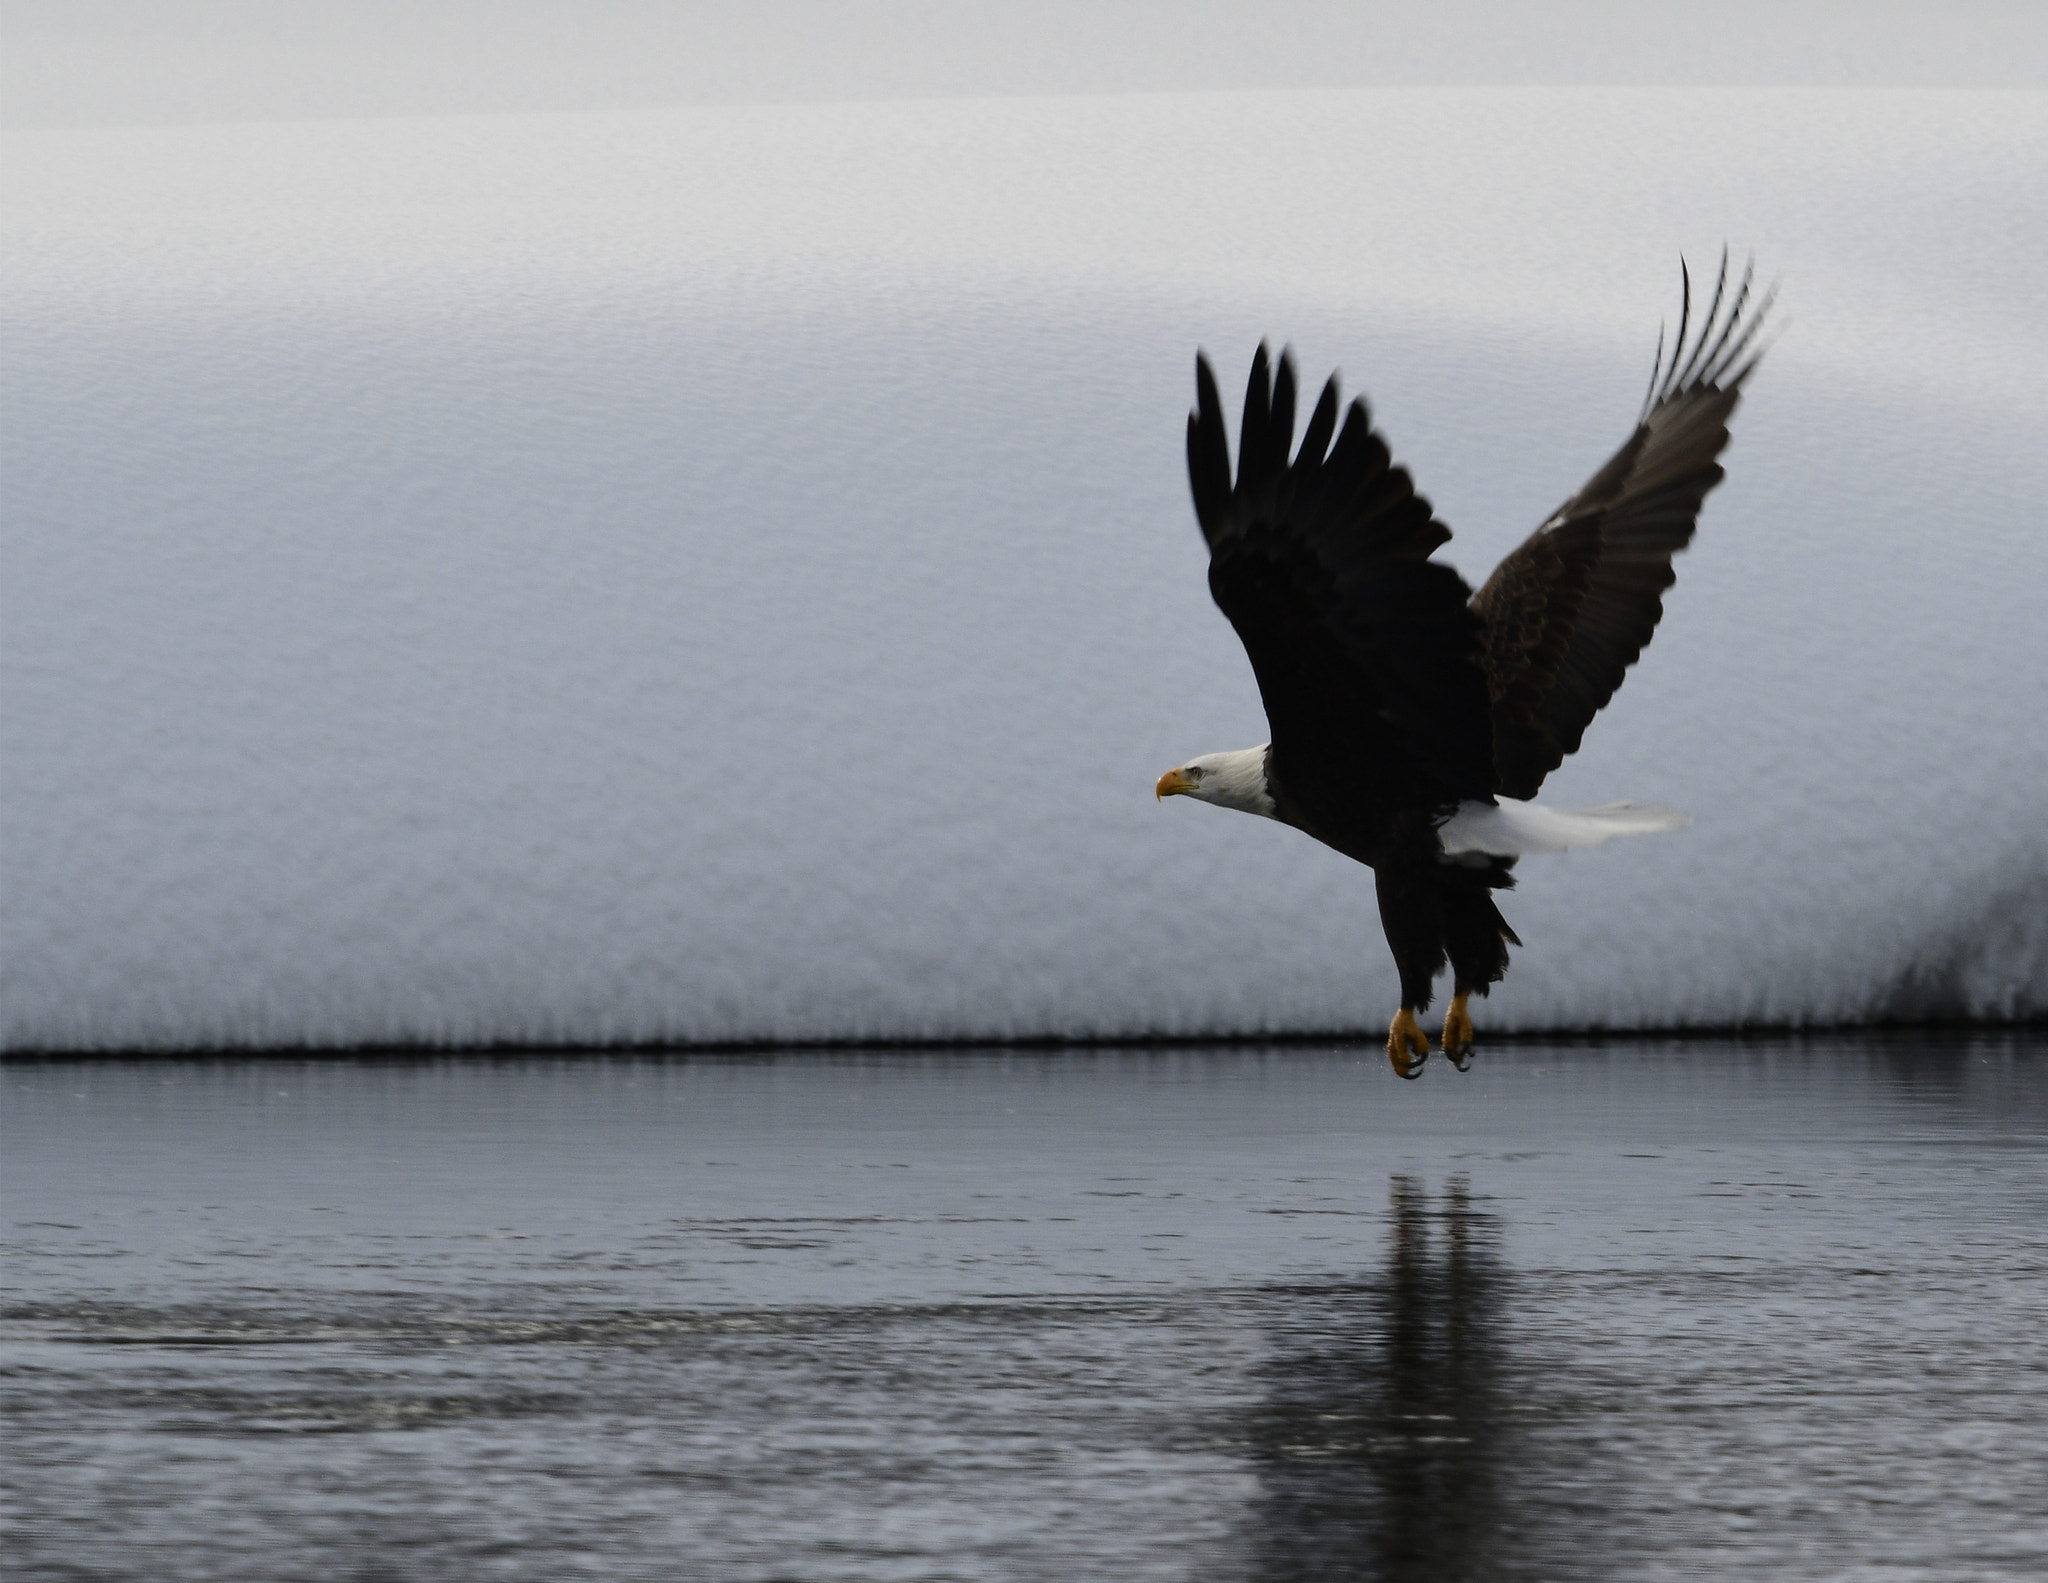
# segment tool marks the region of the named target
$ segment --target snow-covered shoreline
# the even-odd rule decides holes
[[[1653,648],[1546,796],[1573,806],[1629,797],[1692,811],[1689,831],[1524,865],[1507,913],[1530,944],[1482,1020],[1499,1028],[1827,1022],[1912,1013],[2038,1014],[2048,1002],[2048,783],[2045,315],[2032,277],[2048,227],[2048,100],[2039,95],[1781,90],[1405,90],[926,103],[12,134],[5,147],[4,591],[0,591],[0,1045],[29,1048],[1264,1032],[1374,1024],[1392,1003],[1368,874],[1290,832],[1151,801],[1160,768],[1264,730],[1242,652],[1207,598],[1178,453],[1195,343],[1239,369],[1260,336],[1293,341],[1308,378],[1339,363],[1458,536],[1445,555],[1475,581],[1626,433],[1683,251],[1708,264],[1724,238],[1785,280],[1784,320]],[[1085,791],[1048,800],[1044,756],[1062,754]],[[1191,897],[1245,894],[1248,918],[1206,917]]]

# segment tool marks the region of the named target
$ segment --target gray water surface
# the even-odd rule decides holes
[[[1511,1047],[1401,1085],[1371,1048],[487,1060],[16,1063],[4,1076],[7,1570],[19,1578],[292,1579],[2006,1579],[2048,1570],[2048,1041],[2028,1033]]]

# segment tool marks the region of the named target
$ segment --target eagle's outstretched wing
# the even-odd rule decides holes
[[[1198,405],[1187,423],[1188,461],[1196,514],[1211,550],[1210,590],[1244,642],[1268,713],[1277,770],[1285,781],[1288,765],[1320,772],[1297,781],[1344,787],[1368,801],[1417,807],[1488,794],[1493,777],[1487,690],[1479,664],[1479,622],[1468,604],[1469,587],[1452,568],[1428,559],[1450,536],[1372,426],[1364,402],[1353,400],[1338,430],[1339,382],[1328,382],[1291,461],[1297,383],[1291,356],[1283,353],[1275,376],[1263,344],[1251,365],[1234,483],[1222,406],[1208,360],[1197,356]]]
[[[1727,423],[1759,355],[1753,342],[1769,305],[1768,296],[1748,313],[1752,272],[1747,271],[1730,300],[1725,253],[1714,297],[1697,336],[1688,347],[1689,281],[1669,367],[1664,364],[1662,340],[1644,411],[1632,436],[1590,480],[1499,565],[1471,602],[1482,628],[1483,662],[1490,696],[1497,794],[1532,799],[1547,774],[1578,748],[1591,719],[1608,702],[1649,640],[1662,613],[1661,594],[1676,580],[1671,561],[1691,540],[1704,497],[1724,476],[1716,459],[1729,439]]]

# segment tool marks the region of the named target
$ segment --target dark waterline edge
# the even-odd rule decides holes
[[[733,1040],[629,1040],[585,1043],[539,1040],[475,1042],[396,1041],[325,1045],[212,1044],[90,1047],[47,1046],[0,1049],[0,1066],[89,1061],[305,1061],[310,1059],[404,1061],[466,1059],[670,1057],[677,1058],[856,1053],[963,1053],[1217,1050],[1356,1045],[1379,1050],[1385,1043],[1385,1033],[1369,1027],[1271,1031],[1225,1031],[1212,1033],[1040,1034],[1005,1036],[792,1037]],[[2048,1013],[2012,1019],[1928,1019],[1719,1024],[1651,1024],[1633,1027],[1573,1026],[1481,1032],[1481,1047],[1599,1046],[1643,1041],[1721,1045],[1801,1043],[1872,1034],[2005,1035],[2048,1043]]]

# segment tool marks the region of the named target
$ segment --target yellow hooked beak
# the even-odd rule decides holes
[[[1178,768],[1168,771],[1159,778],[1155,788],[1155,798],[1161,800],[1168,795],[1191,794],[1198,784],[1195,779],[1186,775]]]

